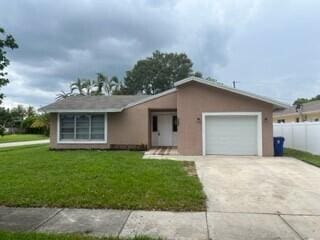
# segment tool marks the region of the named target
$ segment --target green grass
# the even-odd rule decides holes
[[[34,233],[12,232],[8,232],[0,231],[0,239],[7,240],[130,240],[151,240],[155,238],[143,237],[145,236],[139,236],[132,238],[125,238],[109,237],[105,237],[99,238],[80,235],[70,234],[50,234],[38,233]]]
[[[308,163],[314,165],[318,167],[320,167],[320,156],[318,155],[314,155],[308,152],[301,151],[292,149],[286,148],[284,152],[285,157],[286,156],[293,157]]]
[[[0,143],[18,142],[24,141],[28,141],[41,140],[48,139],[48,137],[43,135],[37,134],[10,134],[12,135],[8,135],[0,136]]]
[[[166,160],[143,160],[141,152],[117,151],[80,150],[50,151],[47,145],[33,145],[35,146],[8,148],[0,150],[0,205],[24,207],[60,207],[93,208],[132,209],[187,211],[196,211],[205,210],[205,196],[197,176],[193,175],[195,171],[194,162],[181,162]]]

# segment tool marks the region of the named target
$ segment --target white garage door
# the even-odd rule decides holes
[[[258,155],[258,126],[257,122],[258,117],[254,115],[253,116],[241,115],[237,116],[233,115],[216,115],[212,116],[208,115],[210,116],[205,116],[205,154],[230,155]]]

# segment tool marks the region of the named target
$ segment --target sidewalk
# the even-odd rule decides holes
[[[16,142],[4,143],[0,143],[0,148],[12,147],[21,146],[31,145],[40,144],[44,144],[49,143],[49,139],[45,139],[47,140],[43,140],[27,141]]]
[[[49,208],[14,208],[0,207],[0,230],[17,231],[30,231],[52,233],[80,233],[98,236],[109,236],[132,237],[139,235],[144,235],[157,238],[158,237],[166,239],[192,239],[203,240],[213,239],[230,240],[234,239],[238,240],[261,239],[317,239],[320,234],[320,229],[318,224],[320,216],[281,215],[277,214],[256,214],[234,213],[212,212],[182,212],[148,211],[114,210],[102,209],[71,209]]]
[[[31,231],[53,233],[82,233],[97,236],[109,236],[132,237],[139,235],[146,235],[156,237],[161,236],[170,239],[208,239],[208,232],[205,212],[180,212],[140,211],[117,210],[79,209],[38,208],[14,208],[0,207],[0,230],[17,231]]]

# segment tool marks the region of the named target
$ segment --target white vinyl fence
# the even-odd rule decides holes
[[[314,154],[320,155],[320,122],[303,122],[299,123],[277,123],[273,124],[273,137],[281,136],[285,138],[284,146],[290,148],[310,152]]]

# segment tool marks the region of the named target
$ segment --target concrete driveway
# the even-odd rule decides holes
[[[199,177],[203,185],[208,198],[208,210],[207,214],[209,229],[214,239],[320,239],[320,169],[295,159],[289,158],[227,157],[215,157],[207,156],[199,158],[195,161]]]

